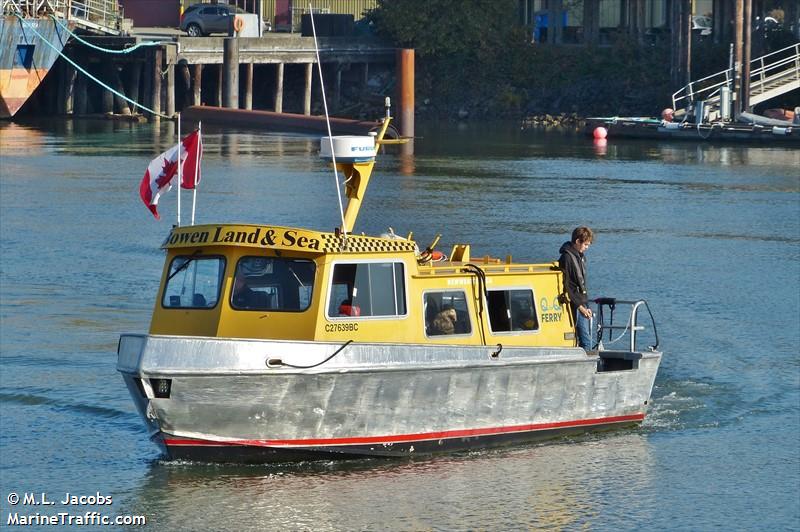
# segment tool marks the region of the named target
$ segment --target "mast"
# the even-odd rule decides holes
[[[345,210],[342,231],[349,234],[353,228],[359,212],[371,175],[375,162],[374,158],[368,161],[362,162],[349,162],[345,163],[337,162],[336,167],[345,177],[345,194],[348,200],[347,206]],[[375,139],[376,148],[382,143],[392,117],[387,116],[383,121],[382,126]]]

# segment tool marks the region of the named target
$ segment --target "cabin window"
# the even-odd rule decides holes
[[[404,266],[402,262],[370,262],[364,263],[335,264],[334,268],[328,306],[328,317],[348,317],[352,316],[369,317],[401,316],[407,314],[405,295]]]
[[[459,290],[445,291],[426,292],[423,298],[426,336],[471,334],[471,323],[467,305],[466,292]]]
[[[168,308],[185,308],[208,309],[215,307],[218,301],[225,268],[225,261],[223,257],[207,256],[178,256],[173,259],[169,269],[169,273],[163,293],[162,306]]]
[[[313,261],[305,259],[294,259],[278,257],[262,257],[250,256],[241,258],[237,265],[231,297],[231,305],[234,309],[241,310],[304,311],[310,306],[313,291],[315,272],[315,265]]]
[[[492,332],[516,332],[537,331],[539,327],[536,311],[534,304],[533,291],[529,289],[509,289],[507,290],[489,290],[487,297],[487,303],[490,326]]]

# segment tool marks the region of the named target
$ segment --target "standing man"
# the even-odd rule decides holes
[[[575,229],[572,233],[571,241],[563,244],[560,249],[559,267],[563,273],[563,293],[567,295],[577,335],[579,346],[587,350],[591,348],[591,341],[590,320],[594,313],[588,306],[588,297],[586,277],[586,260],[584,254],[592,243],[594,235],[590,228],[582,226]]]

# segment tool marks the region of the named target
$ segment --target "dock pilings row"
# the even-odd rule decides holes
[[[56,63],[54,75],[48,76],[36,105],[47,114],[74,116],[101,115],[144,117],[149,120],[172,117],[185,107],[203,105],[249,110],[256,109],[312,115],[313,104],[322,102],[314,41],[300,37],[276,39],[223,37],[200,38],[183,38],[136,50],[130,54],[108,55],[74,42],[68,43],[63,52],[78,65],[103,82],[108,88],[101,87],[62,58]],[[377,44],[330,39],[320,44],[320,57],[329,107],[332,113],[341,112],[343,90],[353,93],[377,93],[388,90],[398,96],[398,116],[410,126],[413,136],[414,51],[389,48]],[[99,47],[123,49],[138,41],[119,37],[87,38]],[[121,95],[152,111],[146,111],[126,101]],[[373,86],[368,86],[373,75]]]

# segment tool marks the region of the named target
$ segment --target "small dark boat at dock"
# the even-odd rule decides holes
[[[720,121],[696,123],[688,121],[669,122],[654,118],[630,117],[612,117],[608,118],[590,118],[586,120],[586,133],[591,136],[598,127],[606,128],[608,138],[636,138],[699,141],[785,143],[800,144],[800,124],[795,125],[788,121],[780,125],[752,122],[726,122]]]

